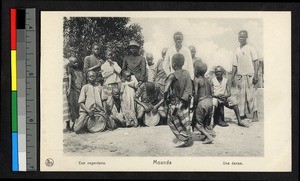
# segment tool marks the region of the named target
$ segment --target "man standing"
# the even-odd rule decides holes
[[[129,51],[129,55],[124,57],[122,69],[123,71],[128,70],[134,75],[139,82],[139,84],[140,84],[147,81],[146,66],[146,60],[143,56],[139,55],[140,47],[140,45],[134,40],[130,42],[130,43],[128,46]]]
[[[245,30],[241,30],[238,35],[238,40],[240,44],[236,51],[236,58],[233,63],[232,74],[232,82],[235,86],[235,76],[238,75],[238,85],[239,93],[238,97],[239,101],[239,106],[241,119],[244,119],[248,117],[254,119],[251,121],[258,121],[257,109],[256,100],[256,90],[255,86],[258,82],[258,57],[256,52],[254,48],[247,44],[248,32]]]
[[[173,68],[172,67],[172,63],[171,59],[174,55],[179,53],[183,55],[184,57],[184,64],[182,67],[182,69],[187,70],[192,80],[194,79],[194,73],[193,62],[191,54],[189,49],[186,47],[182,45],[183,39],[183,34],[180,32],[175,32],[173,36],[174,42],[175,42],[175,46],[170,47],[167,51],[165,60],[163,63],[163,68],[165,71],[167,75],[168,75],[174,72]]]

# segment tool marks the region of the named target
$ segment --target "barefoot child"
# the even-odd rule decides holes
[[[192,94],[192,84],[191,77],[187,70],[182,69],[185,59],[182,54],[177,53],[173,55],[172,60],[172,67],[175,71],[168,76],[164,93],[164,99],[168,105],[168,116],[167,121],[172,131],[178,140],[178,145],[184,144],[188,143],[191,137],[190,132],[190,121],[189,110],[190,102]]]
[[[75,120],[78,119],[79,115],[79,106],[78,101],[80,93],[81,88],[83,83],[83,77],[82,72],[79,67],[79,63],[78,59],[74,57],[71,57],[69,58],[70,62],[70,72],[69,76],[71,77],[71,85],[69,97],[69,101],[71,117],[73,124],[74,127]],[[72,129],[73,131],[73,128]]]
[[[134,75],[133,74],[132,76],[130,71],[124,71],[123,74],[123,80],[121,87],[121,105],[126,121],[126,126],[138,126],[138,122],[136,117],[135,104],[134,99],[135,95],[135,91],[138,85],[138,82]]]
[[[87,76],[88,84],[87,84],[82,87],[78,102],[80,105],[80,110],[79,117],[76,121],[74,125],[74,130],[76,134],[81,133],[87,132],[87,124],[89,117],[94,117],[96,111],[100,113],[99,114],[103,115],[107,115],[106,114],[103,108],[101,97],[101,86],[97,84],[96,83],[96,73],[93,71],[89,71],[88,73],[87,71]]]
[[[71,82],[70,80],[71,78],[69,74],[70,72],[69,70],[70,62],[68,59],[64,58],[63,61],[64,61],[63,64],[63,120],[66,124],[66,128],[62,131],[64,132],[68,132],[71,130],[70,123],[71,118],[70,113],[70,108],[68,100],[68,97],[70,92]]]
[[[194,101],[195,115],[195,119],[193,119],[193,123],[192,123],[195,128],[204,135],[206,136],[206,138],[203,143],[204,144],[208,144],[213,142],[213,137],[206,131],[206,127],[210,124],[210,119],[212,115],[212,106],[213,108],[212,101],[211,90],[210,85],[208,81],[204,76],[207,70],[207,65],[203,63],[200,61],[195,61],[194,64],[195,79],[194,80],[194,92],[195,94]]]

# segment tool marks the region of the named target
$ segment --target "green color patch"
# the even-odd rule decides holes
[[[11,106],[12,110],[11,108],[12,118],[12,132],[17,132],[18,130],[18,117],[17,102],[17,91],[12,91],[12,100],[11,104],[12,108]]]

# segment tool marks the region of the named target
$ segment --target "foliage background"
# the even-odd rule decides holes
[[[105,59],[104,51],[108,48],[112,50],[113,54],[113,60],[117,62],[121,67],[123,58],[128,54],[127,47],[130,41],[133,40],[137,41],[141,45],[140,54],[144,54],[143,46],[144,42],[144,38],[141,32],[143,30],[139,24],[130,24],[130,18],[126,17],[64,17],[63,33],[64,37],[64,41],[63,45],[64,51],[64,57],[67,58],[74,56],[80,60],[81,60],[81,66],[83,65],[83,61],[85,57],[91,54],[92,44],[97,42],[100,46],[100,55],[102,59]]]

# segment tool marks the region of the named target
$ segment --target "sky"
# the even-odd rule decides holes
[[[225,70],[230,71],[232,67],[232,62],[234,59],[235,51],[239,45],[238,40],[238,32],[241,30],[248,30],[248,43],[254,47],[258,54],[259,58],[263,58],[263,23],[262,19],[228,18],[209,19],[199,18],[131,18],[130,24],[137,23],[143,28],[142,33],[144,37],[144,50],[153,54],[155,63],[161,58],[161,51],[164,47],[168,48],[174,45],[173,34],[177,31],[181,31],[184,36],[183,45],[187,47],[191,45],[195,46],[197,51],[196,56],[201,58],[208,66],[208,70],[212,70],[214,66],[219,65],[223,66]]]

